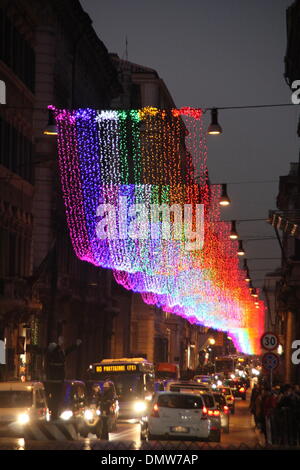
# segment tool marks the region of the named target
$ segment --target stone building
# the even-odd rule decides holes
[[[78,260],[73,252],[67,230],[57,168],[57,150],[55,137],[43,135],[48,119],[47,105],[52,104],[58,107],[82,107],[96,105],[100,108],[108,108],[111,100],[121,92],[116,71],[112,65],[106,48],[94,31],[91,20],[77,0],[17,0],[13,1],[2,1],[0,12],[1,36],[0,79],[5,82],[7,90],[7,105],[1,108],[1,194],[1,290],[0,294],[1,336],[6,342],[6,360],[5,372],[8,378],[26,373],[27,377],[41,378],[43,369],[43,353],[50,340],[56,340],[59,334],[64,335],[66,346],[80,336],[83,340],[81,350],[71,356],[67,366],[67,375],[80,377],[90,362],[110,354],[112,334],[112,320],[119,308],[111,293],[111,272],[101,270]]]
[[[16,377],[25,372],[25,364],[30,358],[29,347],[26,351],[26,344],[34,344],[36,340],[37,328],[36,318],[40,315],[41,305],[31,280],[33,266],[31,257],[33,226],[34,177],[33,173],[34,141],[33,112],[35,96],[35,45],[34,32],[30,19],[24,16],[15,2],[1,2],[0,11],[0,79],[5,89],[5,104],[0,104],[0,349],[0,376]]]

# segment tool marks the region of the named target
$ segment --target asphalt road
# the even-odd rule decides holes
[[[103,449],[111,450],[116,449],[121,450],[148,449],[146,450],[155,449],[163,450],[172,449],[204,449],[232,448],[255,447],[259,445],[264,445],[264,440],[260,434],[254,430],[253,420],[248,410],[249,402],[236,400],[236,415],[230,415],[230,430],[229,434],[222,433],[221,443],[208,443],[173,441],[153,441],[140,443],[140,425],[134,421],[119,421],[117,432],[109,434],[109,441],[96,440],[96,436],[89,435],[89,438],[75,441],[28,441],[23,439],[0,437],[0,450],[80,450]]]

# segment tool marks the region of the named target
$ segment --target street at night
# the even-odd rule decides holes
[[[43,451],[100,451],[77,454],[101,457],[100,464],[134,467],[143,464],[197,464],[202,451],[207,455],[271,453],[300,450],[300,89],[300,0],[153,0],[149,1],[45,0],[0,0],[0,451],[36,450]]]
[[[236,414],[231,417],[230,422],[230,430],[229,434],[223,434],[221,443],[212,443],[185,441],[150,441],[145,443],[141,443],[140,438],[140,425],[134,422],[122,421],[118,422],[118,432],[109,434],[109,441],[98,440],[95,436],[90,435],[89,438],[79,440],[71,442],[64,442],[60,441],[52,442],[27,441],[21,438],[0,438],[0,450],[107,450],[129,450],[140,449],[147,450],[156,449],[161,450],[166,449],[170,450],[202,449],[213,450],[215,447],[224,449],[229,448],[252,449],[264,447],[264,438],[259,432],[254,430],[254,424],[251,416],[249,413],[249,401],[238,401]]]

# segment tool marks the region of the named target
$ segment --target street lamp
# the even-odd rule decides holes
[[[44,130],[43,133],[44,135],[57,136],[58,133],[54,117],[52,110],[49,109],[48,112],[48,122],[47,126]]]
[[[245,252],[243,248],[242,240],[240,240],[239,243],[238,251],[237,252],[238,256],[244,256],[245,254]]]
[[[222,133],[222,129],[218,122],[218,109],[216,108],[212,108],[211,113],[211,124],[209,125],[207,133],[210,135],[219,135]]]
[[[238,239],[238,234],[236,230],[236,221],[232,221],[231,224],[231,231],[229,237],[231,240],[235,240]]]
[[[229,206],[231,202],[229,197],[227,193],[227,184],[222,184],[222,193],[220,198],[219,203],[221,206]]]

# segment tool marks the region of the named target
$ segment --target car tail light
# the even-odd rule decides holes
[[[159,417],[159,408],[157,404],[154,404],[153,409],[151,415],[151,417]]]
[[[208,416],[213,416],[213,411],[212,410],[208,410]]]
[[[242,392],[246,391],[245,390],[244,386],[243,388],[242,386],[239,391]]]
[[[214,410],[213,415],[216,416],[220,416],[220,411],[218,410]]]
[[[224,408],[224,412],[227,413],[229,412],[229,407],[225,405]]]
[[[207,419],[208,412],[206,407],[203,407],[202,411],[202,415],[201,419]]]

